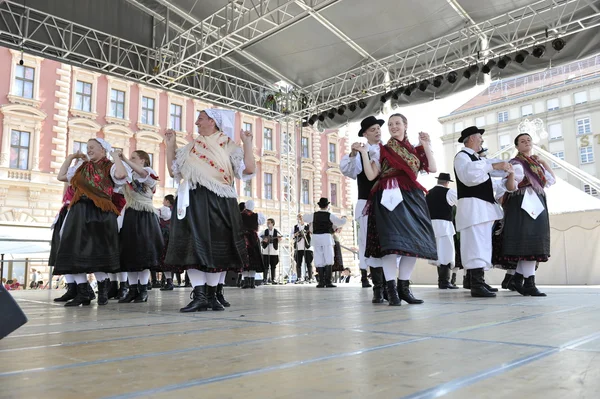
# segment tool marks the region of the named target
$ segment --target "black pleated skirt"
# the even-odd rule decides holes
[[[340,272],[344,270],[342,251],[341,245],[339,241],[334,241],[334,263],[332,269],[333,272]]]
[[[181,272],[188,269],[195,269],[208,272],[233,271],[241,271],[248,262],[248,256],[245,239],[242,233],[242,221],[237,199],[220,197],[204,187],[199,186],[189,192],[190,202],[185,218],[179,220],[175,212],[171,220],[171,229],[168,248],[165,260],[164,271]]]
[[[101,272],[114,273],[119,271],[119,237],[117,221],[117,215],[112,212],[105,212],[96,207],[90,199],[83,198],[70,208],[63,225],[63,230],[56,256],[54,272],[55,275]]]
[[[158,216],[152,212],[135,210],[130,208],[126,208],[124,213],[123,224],[119,235],[120,239],[120,270],[123,272],[136,272],[148,269],[152,271],[160,270],[160,265],[161,255],[164,245],[163,237],[159,223]]]
[[[60,231],[65,220],[66,216],[68,212],[68,205],[64,205],[60,210],[55,224],[54,225],[52,233],[51,245],[48,266],[55,266],[56,261],[56,257],[58,250],[60,242]]]
[[[244,231],[243,234],[245,240],[247,253],[248,253],[248,263],[244,266],[244,270],[247,271],[252,270],[260,273],[264,272],[264,267],[261,250],[259,239],[257,233],[253,231]]]

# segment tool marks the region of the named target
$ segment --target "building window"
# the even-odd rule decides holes
[[[154,154],[152,153],[148,153],[148,154],[150,161],[150,168],[154,169]]]
[[[575,105],[587,103],[587,92],[583,91],[574,94],[574,99]]]
[[[310,158],[309,143],[309,138],[307,137],[302,137],[301,140],[301,144],[302,158]]]
[[[252,197],[252,180],[247,180],[244,182],[243,195],[247,197]]]
[[[485,118],[484,116],[480,116],[475,119],[475,125],[478,127],[485,126]]]
[[[15,95],[20,97],[32,99],[34,94],[35,69],[33,68],[21,65],[16,65],[15,84]]]
[[[142,97],[141,121],[142,124],[150,125],[154,125],[155,111],[155,98],[146,97]]]
[[[302,204],[309,204],[309,193],[310,181],[307,179],[302,179],[301,194],[302,198],[301,199]]]
[[[264,128],[263,136],[263,149],[268,151],[272,151],[273,149],[273,129],[271,128]]]
[[[508,121],[508,111],[500,111],[502,112],[498,112],[498,123],[502,123]]]
[[[273,175],[270,173],[265,173],[264,176],[264,198],[267,199],[272,200],[273,198]]]
[[[75,104],[75,108],[79,110],[87,112],[91,112],[92,102],[92,84],[87,82],[77,81],[76,83]]]
[[[553,124],[549,124],[548,127],[548,131],[550,140],[562,139],[562,127],[561,123],[555,123]]]
[[[330,183],[330,201],[332,205],[332,206],[337,207],[338,205],[337,185],[336,183]]]
[[[589,184],[584,184],[584,192],[589,195],[594,196],[598,196],[598,191],[594,188],[589,185]]]
[[[500,149],[504,149],[510,146],[511,144],[510,135],[503,135],[499,136],[499,141]]]
[[[338,162],[337,161],[337,147],[335,143],[329,143],[329,162],[334,163]]]
[[[253,125],[250,123],[244,122],[243,125],[243,130],[246,131],[253,132]]]
[[[559,99],[557,98],[553,98],[555,99],[551,99],[547,100],[547,110],[549,111],[558,110],[559,108]]]
[[[124,119],[125,97],[125,92],[120,90],[112,89],[111,88],[110,111],[110,116],[117,118]]]
[[[29,153],[30,137],[30,133],[16,130],[12,130],[11,133],[10,158],[10,168],[17,169],[27,170],[29,166]]]
[[[289,153],[290,145],[290,138],[288,133],[284,131],[283,136],[283,140],[281,152],[284,154],[288,154]]]
[[[552,155],[553,155],[561,160],[565,160],[565,156],[564,151],[559,151],[557,152],[553,152]],[[561,166],[553,162],[552,164],[552,168],[556,169],[561,168]]]
[[[87,154],[87,142],[75,141],[74,140],[73,147],[73,153],[82,152],[80,153]]]
[[[290,186],[289,181],[289,177],[285,176],[283,178],[283,199],[284,201],[288,201],[289,199],[289,192]]]
[[[171,129],[175,130],[176,131],[182,131],[182,105],[172,104],[170,106],[170,121]]]
[[[581,147],[579,148],[580,156],[580,162],[581,164],[585,164],[594,162],[593,146],[587,146],[585,147]]]
[[[461,120],[461,122],[455,122],[454,125],[454,132],[461,132],[464,128],[464,124]]]
[[[576,120],[577,131],[577,135],[590,134],[591,132],[591,127],[590,118],[584,118]]]
[[[533,105],[529,104],[530,105],[525,105],[521,107],[521,113],[522,117],[533,115]]]

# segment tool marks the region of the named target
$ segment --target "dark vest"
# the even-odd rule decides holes
[[[310,248],[311,240],[311,235],[309,226],[308,224],[303,228],[304,234],[302,238],[302,236],[298,236],[294,241],[294,249],[297,249],[297,245],[300,240],[304,240],[304,247],[305,249]],[[299,228],[297,224],[294,228],[294,234],[298,233],[300,229]]]
[[[493,189],[492,181],[491,176],[484,182],[476,186],[469,187],[462,183],[458,177],[454,169],[456,179],[458,199],[465,198],[476,198],[493,204],[496,203],[494,196]],[[477,161],[480,159],[475,156],[463,150],[458,153],[462,152],[468,155],[471,161]]]
[[[242,222],[244,230],[249,231],[257,232],[259,227],[258,220],[258,214],[250,211],[245,210],[241,214],[242,218]]]
[[[450,189],[446,187],[436,186],[430,190],[426,196],[426,200],[429,210],[430,216],[432,220],[443,220],[452,221],[452,206],[448,204],[446,197],[449,190]]]
[[[364,166],[363,162],[362,157],[360,158],[363,169],[360,174],[357,175],[358,191],[358,199],[368,200],[371,190],[378,179],[370,181],[367,177],[364,171]],[[361,156],[359,153],[357,156]]]
[[[272,243],[273,247],[273,249],[278,250],[278,248],[279,240],[273,238],[278,237],[282,235],[276,230],[278,229],[273,229],[273,236],[272,238],[269,234],[269,229],[266,229],[262,238],[268,238],[269,242],[263,242],[262,241],[262,246],[263,248],[267,248],[270,242]]]
[[[326,211],[319,211],[314,213],[313,224],[313,234],[333,234],[334,230],[333,229],[333,224],[330,220],[330,213]]]

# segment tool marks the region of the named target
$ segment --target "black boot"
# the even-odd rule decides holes
[[[160,282],[158,282],[157,275],[158,274],[154,271],[151,271],[151,274],[152,288],[160,288],[161,286]]]
[[[98,282],[98,305],[102,306],[108,304],[108,289],[109,281],[110,280],[106,279],[103,281]]]
[[[448,265],[439,265],[438,268],[438,288],[441,289],[454,289],[459,288],[454,286],[450,283],[450,277],[451,271],[449,263]]]
[[[153,285],[151,281],[149,280],[146,285],[146,289],[148,290],[152,290]]]
[[[121,299],[119,299],[118,303],[130,303],[134,301],[138,294],[140,285],[136,284],[131,284],[128,290],[126,296]]]
[[[325,270],[325,287],[328,288],[333,288],[338,287],[332,283],[332,265],[329,265],[324,268]]]
[[[471,271],[466,269],[464,269],[463,284],[463,288],[466,289],[471,289]]]
[[[371,270],[371,277],[373,284],[373,296],[372,303],[384,303],[384,281],[385,279],[383,273],[383,268],[379,267],[376,268],[372,267]]]
[[[243,287],[242,286],[243,277],[242,277],[241,273],[238,273],[236,281],[236,286],[239,288]]]
[[[67,283],[67,290],[65,294],[64,294],[60,297],[54,299],[54,302],[67,302],[70,300],[74,299],[77,295],[77,285],[74,281],[73,283]]]
[[[241,288],[243,289],[247,289],[251,288],[250,281],[250,277],[245,277],[242,282]]]
[[[547,296],[546,294],[539,291],[536,286],[535,281],[535,276],[533,275],[524,279],[523,292],[524,296],[530,296],[543,297]]]
[[[456,272],[452,272],[450,284],[457,289],[459,288],[456,285]]]
[[[470,270],[471,284],[471,297],[496,297],[496,294],[493,292],[491,292],[486,288],[484,278],[484,268],[479,268]]]
[[[207,300],[206,294],[207,290],[206,285],[195,286],[189,297],[193,300],[185,307],[180,309],[180,312],[190,312],[203,311],[207,310],[211,306]]]
[[[501,284],[502,289],[508,289],[508,285],[511,279],[512,279],[512,275],[507,273],[506,273],[504,278]]]
[[[117,298],[119,301],[125,298],[127,295],[129,291],[129,285],[127,281],[123,281],[125,282],[120,282],[119,287],[118,297]]]
[[[251,277],[250,280],[250,287],[251,289],[255,289],[256,288],[255,281],[255,277]]]
[[[363,269],[360,269],[361,273],[361,279],[362,287],[364,288],[368,288],[372,286],[368,281],[367,270]]]
[[[119,288],[118,283],[117,281],[109,281],[109,287],[107,295],[108,299],[118,299]]]
[[[222,284],[218,284],[217,287],[216,293],[216,297],[219,303],[225,307],[230,307],[230,303],[224,299],[224,285]]]
[[[484,280],[484,285],[487,290],[491,292],[498,292],[498,289],[490,286],[491,285],[488,285]]]
[[[386,289],[388,298],[389,306],[401,306],[401,301],[398,295],[396,280],[391,280],[386,282]]]
[[[90,283],[85,283],[77,284],[76,290],[77,288],[76,296],[71,300],[63,305],[66,307],[74,307],[82,305],[85,306],[90,305],[91,300],[89,294],[88,288]]]
[[[512,278],[508,285],[508,289],[512,291],[516,291],[522,295],[525,295],[523,287],[524,277],[523,275],[517,272],[512,276]]]
[[[89,287],[87,288],[90,300],[92,300],[96,299],[96,296],[94,291],[92,287],[88,282],[87,286]]]
[[[209,303],[209,307],[214,311],[221,311],[225,310],[224,306],[219,302],[216,295],[217,289],[217,287],[211,286],[207,286],[207,302]]]
[[[139,285],[138,288],[138,292],[136,296],[133,301],[135,303],[140,303],[147,302],[148,298],[148,296],[147,289],[148,291],[147,285]]]
[[[317,270],[318,274],[317,277],[318,283],[316,287],[317,288],[324,288],[325,286],[324,282],[325,280],[324,273],[325,275],[325,268],[321,267],[318,267]]]
[[[165,286],[160,289],[162,291],[170,291],[174,289],[173,280],[172,278],[167,278],[166,281]]]
[[[400,299],[405,301],[410,304],[421,304],[425,302],[414,297],[410,289],[410,280],[398,280],[397,283],[398,294]]]

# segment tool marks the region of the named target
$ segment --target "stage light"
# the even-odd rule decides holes
[[[470,77],[478,73],[479,72],[479,68],[476,64],[471,66],[463,72],[463,77],[467,78],[465,79],[470,79]]]
[[[512,58],[507,55],[506,55],[501,58],[500,59],[497,64],[498,68],[503,69],[511,63],[512,59]]]
[[[327,116],[331,119],[333,119],[335,116],[336,110],[337,109],[333,108],[327,112]]]
[[[447,75],[447,80],[450,84],[454,84],[457,80],[458,79],[458,75],[454,70]]]
[[[313,126],[315,122],[316,123],[318,117],[317,115],[312,115],[309,119],[308,121],[309,125]]]
[[[326,117],[326,112],[321,113],[318,117],[318,118],[320,122],[324,122],[324,121]]]
[[[526,58],[529,54],[529,52],[525,50],[520,50],[515,56],[515,62],[522,64]]]
[[[409,86],[411,91],[415,91],[418,87],[418,85],[415,81],[413,84],[412,82]]]
[[[406,86],[403,93],[404,95],[409,96],[412,94],[412,90],[411,90],[410,86]]]
[[[532,50],[532,56],[534,56],[536,58],[541,58],[544,54],[546,49],[545,46],[539,45],[537,46],[535,46]]]
[[[427,88],[429,86],[430,82],[428,79],[424,79],[426,80],[421,81],[418,87],[420,91],[424,92]]]
[[[435,88],[439,88],[442,85],[444,78],[442,75],[439,75],[434,78],[433,85]]]
[[[346,109],[346,106],[345,105],[341,105],[338,109],[337,112],[339,115],[343,115]]]
[[[492,59],[490,59],[482,68],[482,72],[485,74],[489,74],[494,66],[496,66],[496,62]]]
[[[403,88],[398,88],[393,92],[392,97],[394,100],[398,100],[400,95],[401,95]]]
[[[552,41],[552,45],[553,49],[559,52],[565,47],[566,43],[562,38],[556,38],[556,39]]]
[[[302,123],[302,127],[309,127],[309,123],[305,121]]]
[[[348,107],[351,112],[352,112],[356,111],[357,107],[357,106],[356,102],[352,102]]]
[[[361,99],[360,101],[359,99],[358,105],[360,109],[362,109],[366,108],[367,105],[365,101]]]

